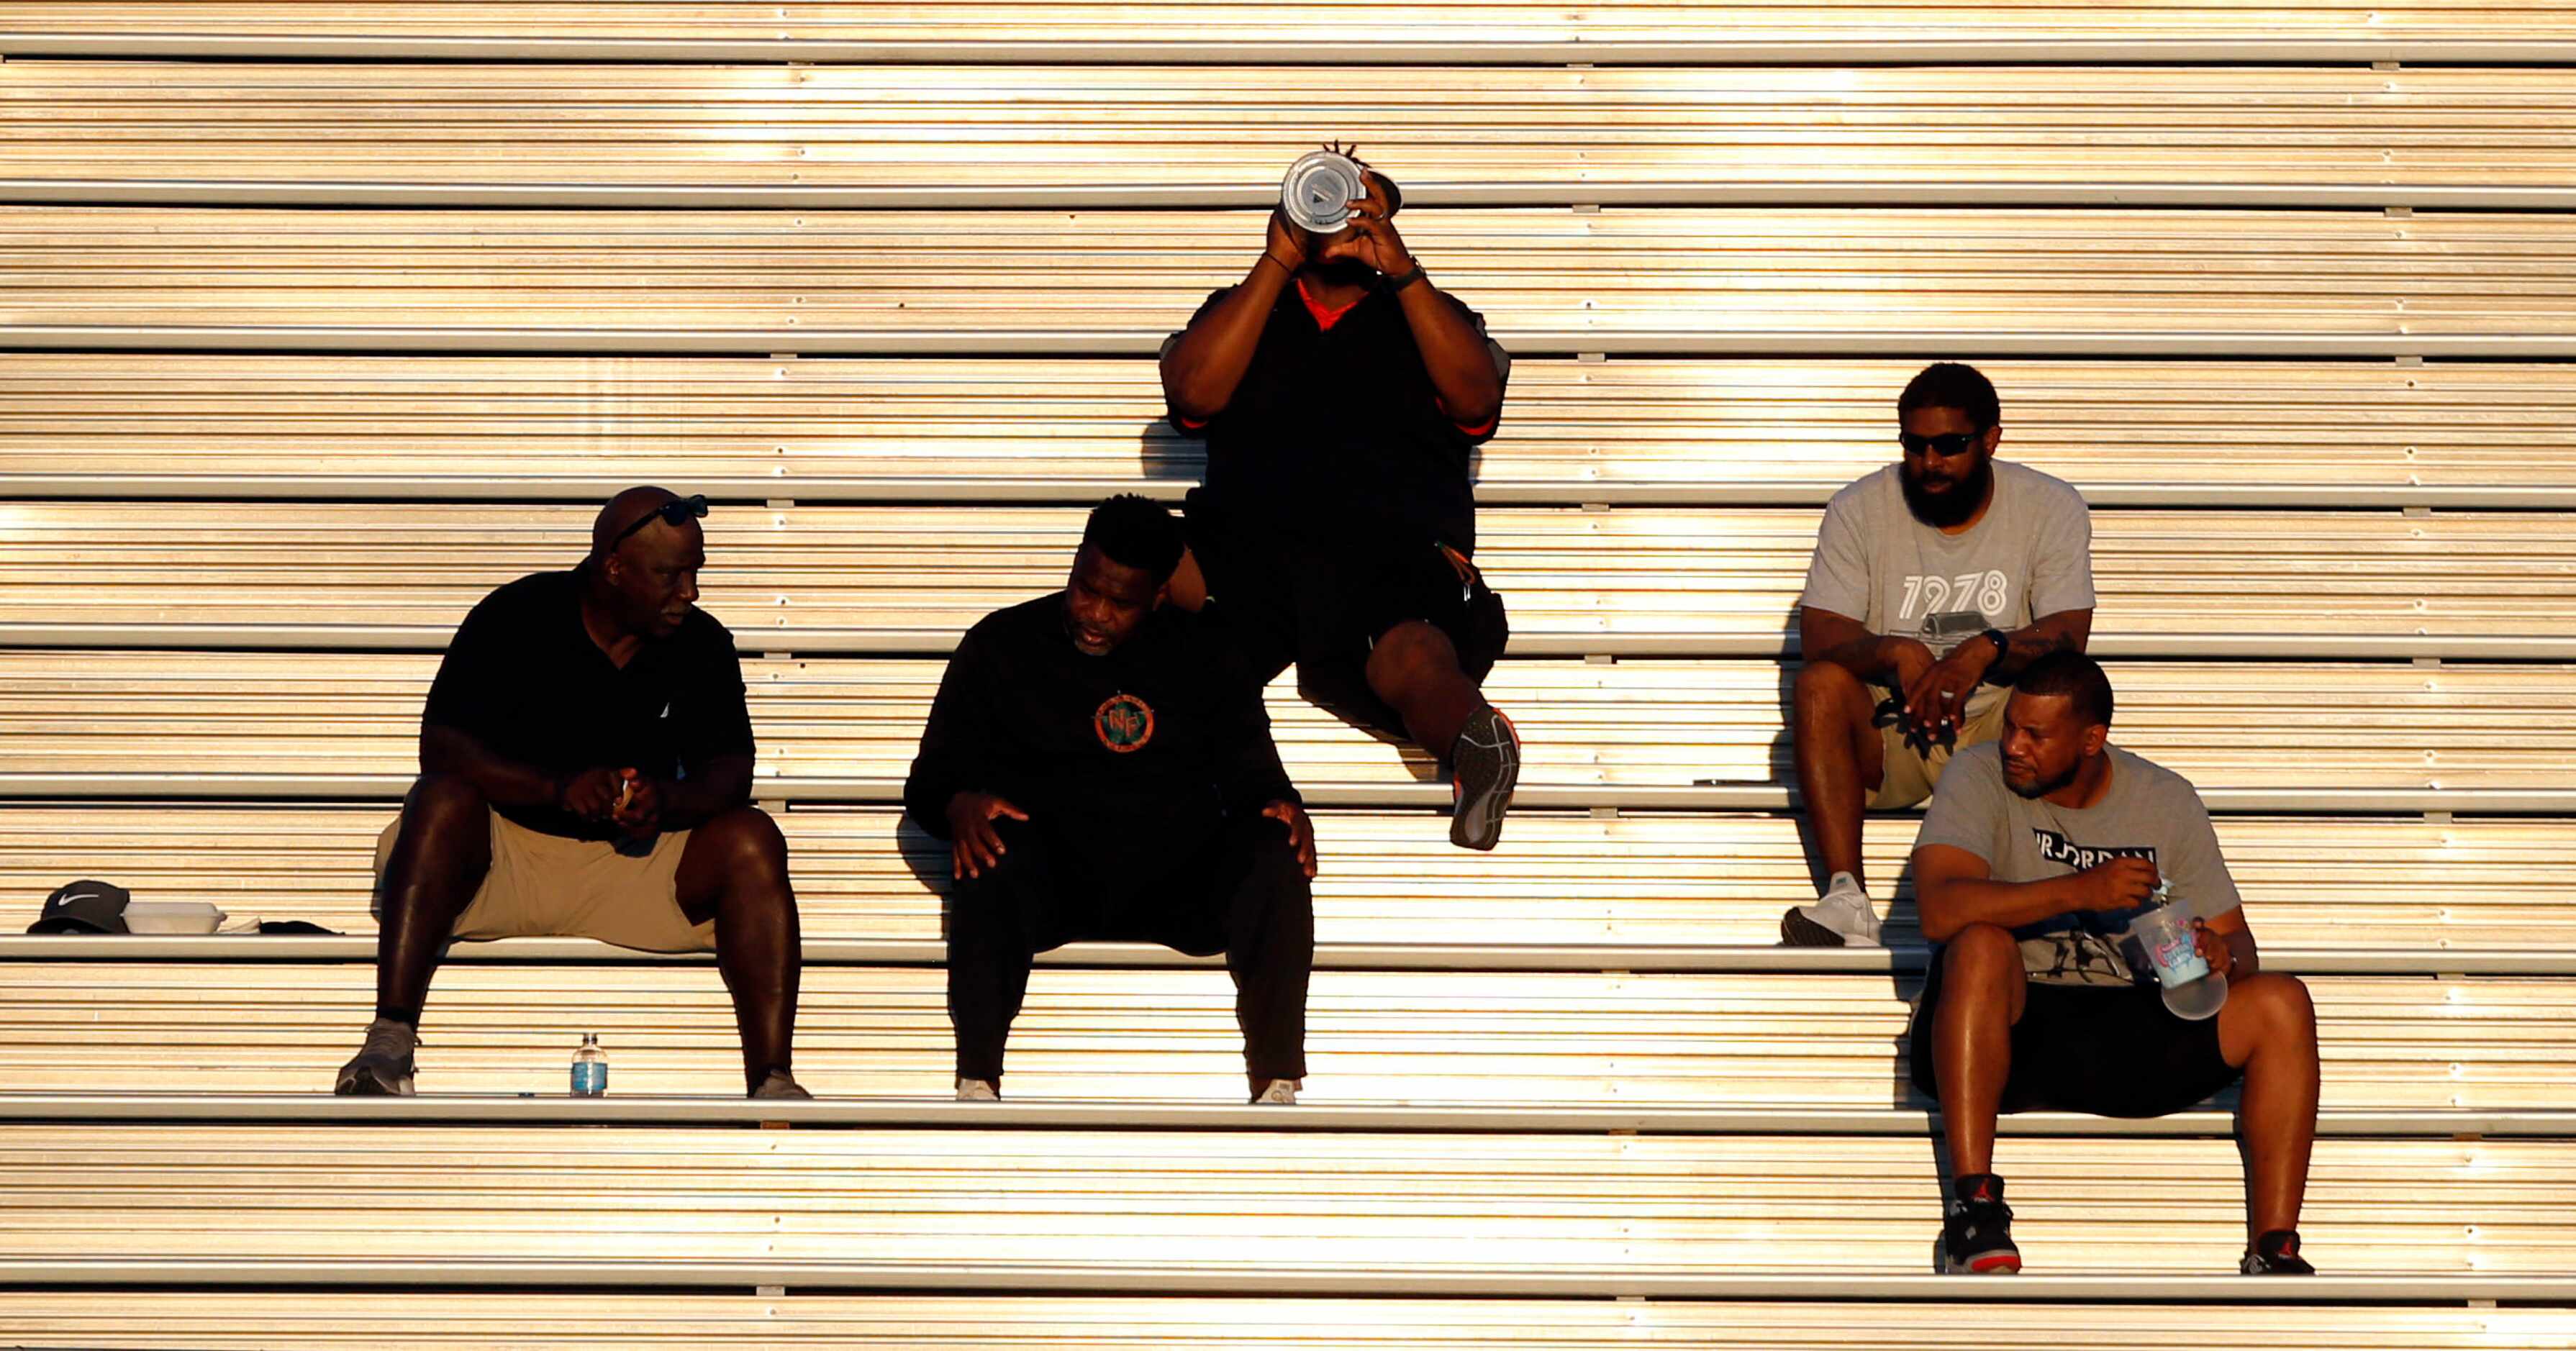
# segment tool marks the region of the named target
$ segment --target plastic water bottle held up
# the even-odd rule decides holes
[[[570,1068],[570,1092],[576,1096],[603,1096],[607,1090],[608,1064],[604,1051],[600,1047],[597,1033],[585,1033],[580,1047],[572,1060]]]

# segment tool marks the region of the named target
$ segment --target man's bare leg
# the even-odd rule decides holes
[[[801,933],[783,836],[767,814],[748,805],[725,812],[694,828],[681,856],[676,878],[682,912],[695,924],[712,917],[716,925],[718,965],[733,1002],[741,1040],[747,1090],[758,1093],[776,1074],[792,1085],[792,1041],[801,970]]]
[[[1376,641],[1366,664],[1366,675],[1371,691],[1402,715],[1408,735],[1425,750],[1444,757],[1472,716],[1486,703],[1478,685],[1465,674],[1453,643],[1443,631],[1428,622],[1416,620],[1399,624]]]
[[[2009,1211],[2003,1207],[2003,1182],[1993,1174],[1993,1146],[2002,1094],[2011,1071],[2011,1031],[2026,1009],[2027,981],[2018,944],[2007,929],[1978,923],[1961,930],[1943,947],[1940,998],[1934,1012],[1932,1046],[1950,1169],[1942,1248],[1942,1270],[1955,1273],[2017,1272],[2021,1259],[2009,1233]]]
[[[1801,667],[1793,685],[1793,753],[1801,795],[1824,882],[1836,873],[1848,873],[1865,887],[1866,877],[1862,832],[1865,804],[1884,776],[1884,746],[1873,722],[1874,710],[1868,686],[1844,667],[1830,662],[1813,662]]]
[[[2271,1231],[2297,1229],[2312,1154],[2320,1092],[2320,1069],[2313,1005],[2305,985],[2293,976],[2265,972],[2235,983],[2218,1017],[2221,1055],[2245,1071],[2238,1125],[2247,1149],[2249,1240]]]
[[[1810,662],[1800,669],[1792,686],[1792,750],[1808,827],[1822,875],[1818,901],[1792,907],[1782,916],[1782,942],[1795,946],[1878,946],[1880,918],[1867,892],[1862,832],[1865,806],[1885,774],[1885,750],[1873,721],[1874,709],[1868,686],[1843,666],[1827,662]]]
[[[379,919],[375,1016],[360,1054],[342,1068],[334,1085],[337,1094],[410,1094],[413,1075],[412,1051],[428,988],[447,941],[490,869],[492,821],[488,803],[470,781],[452,775],[424,774],[407,794],[394,848],[378,881]]]
[[[1450,637],[1427,621],[1403,621],[1375,640],[1364,672],[1372,692],[1397,711],[1414,743],[1449,763],[1453,790],[1452,843],[1479,850],[1494,848],[1518,776],[1521,754],[1519,739],[1509,720],[1487,703],[1478,685],[1466,674]]]
[[[1991,1173],[1996,1125],[2002,1093],[2011,1069],[2011,1030],[2023,1014],[2027,997],[2027,980],[2019,947],[2008,930],[1979,923],[1964,929],[1942,948],[1942,986],[1934,1020],[1935,1073],[1953,1176]]]
[[[1180,560],[1166,584],[1166,596],[1169,601],[1183,610],[1194,613],[1202,609],[1208,600],[1208,592],[1203,573],[1193,552],[1185,547]]]

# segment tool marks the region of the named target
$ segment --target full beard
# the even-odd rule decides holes
[[[1947,491],[1936,493],[1926,492],[1917,471],[1900,468],[1900,485],[1904,499],[1912,515],[1925,525],[1938,529],[1946,529],[1963,524],[1975,516],[1987,501],[1993,481],[1991,459],[1979,463],[1978,468]]]

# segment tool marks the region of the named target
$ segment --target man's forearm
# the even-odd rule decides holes
[[[1989,878],[1962,878],[1930,882],[1920,881],[1918,871],[1917,908],[1925,938],[1944,943],[1970,925],[1983,923],[2005,928],[2017,928],[2080,908],[2074,874],[2027,883],[2000,882]]]
[[[1286,266],[1265,253],[1240,285],[1190,325],[1162,361],[1161,372],[1167,397],[1175,412],[1195,420],[1212,417],[1227,407],[1252,363],[1271,312],[1291,275]]]
[[[664,782],[660,827],[666,830],[690,829],[750,801],[752,780],[751,761],[746,757],[736,764],[729,758],[709,764],[704,770],[687,778]]]
[[[2077,648],[2079,642],[2069,623],[2057,616],[2051,616],[2005,634],[2007,646],[2000,656],[1987,668],[1985,679],[1994,683],[2006,683],[2033,663],[2053,653]]]
[[[471,783],[487,802],[501,807],[552,807],[559,802],[563,785],[556,777],[540,769],[495,754],[468,733],[455,728],[432,725],[424,727],[419,748],[423,772],[458,776]]]
[[[1809,655],[1806,660],[1828,662],[1843,667],[1862,679],[1882,684],[1890,684],[1895,664],[1895,651],[1901,640],[1882,635],[1866,633],[1834,645],[1819,653]]]
[[[1477,427],[1498,418],[1504,389],[1487,340],[1454,302],[1425,278],[1397,294],[1432,383],[1448,415],[1462,425]]]
[[[2250,929],[2239,929],[2220,935],[2228,945],[2232,962],[2228,975],[2229,985],[2259,974],[2260,962],[2258,949]]]
[[[1242,754],[1220,788],[1221,797],[1228,806],[1235,808],[1264,806],[1273,801],[1302,802],[1301,798],[1274,751],[1265,754],[1255,751]]]

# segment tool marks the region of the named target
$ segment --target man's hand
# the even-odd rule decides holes
[[[1901,701],[1910,699],[1912,693],[1936,663],[1929,648],[1917,639],[1894,637],[1883,640],[1887,645],[1889,684],[1898,694]]]
[[[557,797],[557,807],[585,820],[600,821],[610,819],[624,786],[619,771],[603,767],[583,771],[564,780]]]
[[[1964,717],[1964,708],[1996,657],[1991,642],[1973,640],[1960,644],[1947,655],[1929,664],[1920,676],[1904,686],[1906,722],[1930,740],[1950,740]]]
[[[2077,874],[2077,878],[2083,885],[2081,909],[2111,911],[2133,908],[2145,902],[2159,881],[2159,871],[2152,861],[2133,857],[2117,857]]]
[[[1328,240],[1316,255],[1316,261],[1328,263],[1351,257],[1390,277],[1401,277],[1411,272],[1416,263],[1390,219],[1384,191],[1372,177],[1366,196],[1350,201],[1347,229]]]
[[[1027,814],[999,795],[963,790],[952,797],[946,813],[952,836],[952,863],[957,876],[979,878],[982,868],[996,866],[1007,850],[993,822],[1004,815],[1025,823]]]
[[[646,837],[657,832],[665,801],[664,786],[660,780],[629,768],[618,771],[621,784],[620,792],[612,807],[612,820],[631,837]]]
[[[2223,981],[2230,979],[2235,959],[2233,949],[2225,936],[2211,929],[2205,920],[2193,919],[2195,949],[2208,965],[2212,973]]]
[[[1285,823],[1290,843],[1296,854],[1305,877],[1311,879],[1317,875],[1318,867],[1314,836],[1310,819],[1299,805],[1278,799],[1263,807],[1261,815]]]
[[[1306,239],[1304,231],[1286,218],[1282,210],[1274,208],[1268,219],[1265,253],[1291,276],[1306,262]]]

